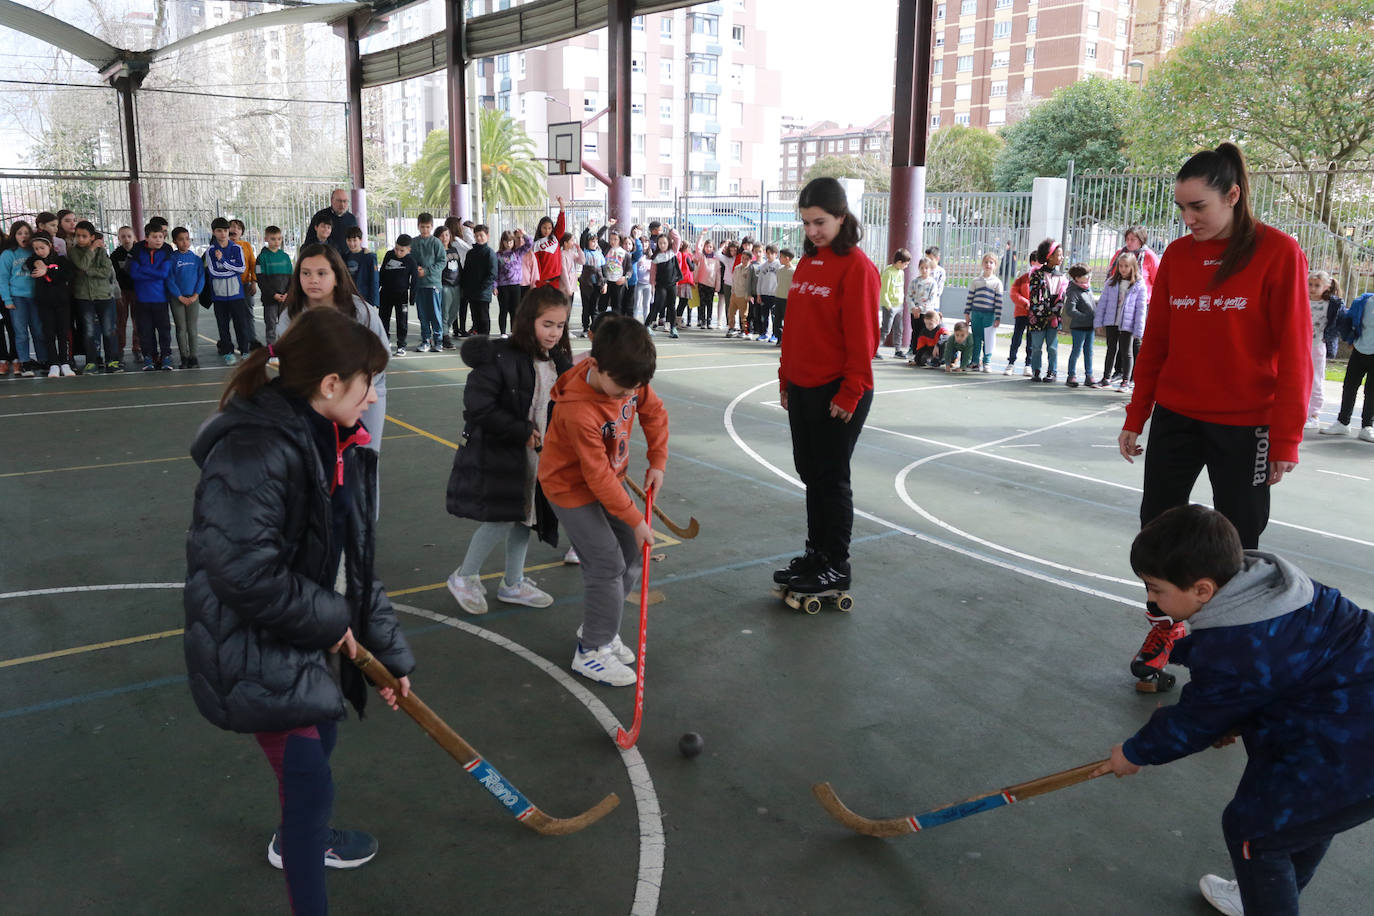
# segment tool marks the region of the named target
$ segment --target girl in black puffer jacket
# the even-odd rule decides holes
[[[299,315],[273,347],[254,350],[231,377],[217,414],[200,429],[191,454],[202,470],[187,545],[185,653],[192,695],[202,715],[223,729],[254,734],[277,775],[283,820],[267,851],[270,863],[287,868],[287,886],[294,914],[326,912],[324,868],[358,866],[376,854],[376,840],[361,832],[329,829],[333,790],[329,759],[347,699],[361,716],[368,692],[362,672],[337,658],[340,648],[353,658],[360,643],[400,679],[403,695],[415,662],[382,586],[373,573],[377,454],[359,446],[370,439],[360,417],[377,396],[371,380],[386,367],[387,350],[369,328],[333,309],[311,309]],[[280,362],[280,377],[269,382],[266,362],[274,355]],[[340,595],[334,586],[342,561],[347,591]],[[383,700],[396,708],[394,692],[382,690]]]
[[[510,339],[472,337],[464,342],[459,353],[472,370],[464,389],[464,429],[447,488],[447,507],[450,514],[483,522],[473,535],[461,565],[448,577],[447,586],[461,607],[470,614],[486,614],[487,606],[479,571],[488,554],[503,537],[506,542],[505,576],[498,590],[498,599],[506,603],[546,608],[554,599],[522,574],[531,528],[544,540],[557,546],[556,521],[536,482],[538,455],[548,420],[550,393],[559,376],[572,365],[567,329],[570,307],[567,297],[555,286],[541,286],[527,293],[517,309]]]

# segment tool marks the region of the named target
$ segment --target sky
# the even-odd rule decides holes
[[[782,113],[807,121],[832,120],[842,125],[865,123],[892,112],[893,78],[897,0],[843,0],[821,4],[799,3],[794,0],[756,0],[759,20],[766,24],[771,65],[782,73]]]

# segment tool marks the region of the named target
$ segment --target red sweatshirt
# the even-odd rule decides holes
[[[1197,242],[1189,234],[1167,246],[1151,294],[1149,315],[1134,376],[1135,387],[1123,429],[1141,433],[1155,404],[1197,420],[1226,425],[1270,425],[1270,461],[1297,462],[1313,377],[1311,316],[1307,295],[1308,262],[1295,238],[1261,224],[1253,257],[1247,266],[1214,288],[1211,283],[1228,240]]]
[[[824,386],[840,377],[844,380],[832,403],[852,414],[865,390],[874,389],[871,359],[878,346],[879,272],[868,257],[857,246],[841,257],[827,247],[820,248],[815,256],[803,256],[798,264],[788,296],[785,332],[781,349],[780,388],[785,391],[788,383],[808,388]]]
[[[561,240],[565,230],[565,213],[561,210],[550,235],[533,243],[533,249],[539,273],[539,286],[556,285],[562,271],[562,261]]]

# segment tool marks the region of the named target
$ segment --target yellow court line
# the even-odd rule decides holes
[[[36,662],[71,656],[116,647],[158,640],[181,635],[185,631],[179,628],[174,630],[170,630],[104,642],[0,661],[0,669]]]
[[[420,428],[400,420],[388,414],[385,419],[417,434],[455,450],[459,448],[457,444]]]
[[[77,466],[57,467],[15,472],[0,473],[0,479],[23,476],[30,476],[72,471],[97,470],[101,469],[190,460],[190,455],[159,458],[134,460]],[[412,438],[419,437],[418,433],[409,433],[387,436],[383,436],[383,441]]]

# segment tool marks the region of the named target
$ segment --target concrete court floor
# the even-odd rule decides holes
[[[373,705],[366,721],[344,723],[335,758],[336,824],[373,830],[382,846],[373,864],[329,878],[335,913],[760,913],[1101,914],[1132,910],[1205,915],[1195,882],[1203,871],[1230,873],[1218,821],[1243,766],[1243,750],[1211,751],[1125,781],[1101,780],[892,841],[857,837],[830,820],[809,795],[810,783],[828,779],[853,809],[875,817],[905,815],[1096,759],[1145,720],[1157,699],[1135,694],[1125,665],[1144,633],[1125,552],[1135,529],[1140,471],[1114,454],[1124,397],[991,376],[952,377],[887,361],[876,365],[879,395],[856,454],[855,612],[803,616],[768,596],[769,571],[799,548],[804,515],[774,386],[776,350],[690,331],[661,345],[658,389],[671,410],[672,451],[663,506],[678,520],[701,519],[699,539],[664,542],[651,579],[668,600],[652,609],[645,726],[637,750],[621,756],[606,731],[632,718],[633,691],[592,686],[565,673],[579,616],[580,576],[544,544],[530,549],[531,574],[559,599],[553,608],[463,616],[442,585],[473,527],[444,513],[443,488],[457,437],[464,371],[456,355],[411,356],[392,365],[378,562],[418,655],[415,691],[547,813],[568,817],[614,790],[621,807],[580,835],[543,838],[515,823],[403,714]],[[282,879],[262,855],[276,818],[272,779],[252,739],[217,731],[198,716],[185,688],[179,631],[184,529],[196,476],[186,448],[228,373],[221,369],[0,384],[0,431],[0,492],[16,526],[0,559],[5,648],[0,654],[0,762],[6,774],[0,860],[5,913],[284,913]],[[1299,470],[1278,489],[1266,544],[1370,606],[1371,446],[1312,438]],[[1338,839],[1304,898],[1305,913],[1356,913],[1374,832],[1367,825]],[[706,753],[692,762],[677,755],[677,737],[689,729],[705,735]],[[633,642],[637,612],[628,607],[623,632]]]

